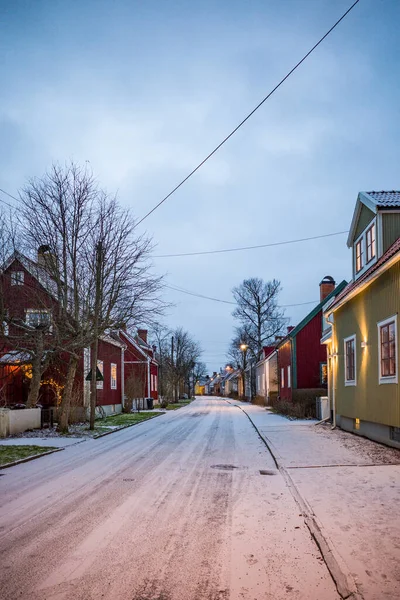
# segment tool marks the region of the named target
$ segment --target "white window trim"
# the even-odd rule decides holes
[[[102,374],[103,376],[103,381],[99,380],[100,381],[96,381],[96,389],[103,389],[104,385],[104,361],[98,359],[97,362],[97,367]],[[101,369],[100,367],[101,364]]]
[[[290,388],[291,388],[291,369],[290,364],[287,368],[287,387]]]
[[[110,366],[110,389],[115,390],[117,389],[117,364],[115,363],[111,363]],[[113,379],[112,372],[113,367],[115,367],[115,376],[116,374],[115,380]]]
[[[344,344],[344,380],[345,386],[357,386],[357,341],[356,334],[352,334],[354,335],[349,336],[343,340]],[[350,341],[354,339],[354,380],[347,380],[347,359],[346,346],[346,342]]]
[[[46,313],[49,317],[48,326],[48,331],[51,332],[53,331],[52,317],[52,313],[51,309],[37,309],[27,308],[29,309],[25,309],[25,323],[31,327],[33,326],[29,323],[29,315],[37,315],[35,314],[46,315]]]
[[[285,386],[285,374],[284,372],[285,370],[283,366],[281,369],[281,388],[284,388]]]
[[[379,250],[379,245],[381,238],[381,233],[378,229],[377,219],[375,216],[368,224],[366,227],[356,239],[353,245],[353,267],[354,279],[356,280],[378,260]],[[375,257],[368,262],[367,261],[367,247],[366,234],[368,230],[373,226],[371,225],[375,225]],[[356,266],[357,262],[356,255],[356,249],[357,243],[361,240],[363,263],[362,268],[357,273]]]
[[[377,323],[378,339],[378,367],[379,381],[379,385],[383,384],[398,383],[398,345],[397,322],[397,314]],[[380,328],[385,325],[394,321],[395,325],[395,353],[396,375],[394,376],[381,376],[381,341]]]

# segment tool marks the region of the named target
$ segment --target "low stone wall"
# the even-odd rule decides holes
[[[0,409],[0,436],[2,438],[32,429],[37,429],[41,427],[41,408],[30,408],[20,410]]]

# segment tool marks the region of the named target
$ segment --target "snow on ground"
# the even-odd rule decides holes
[[[271,413],[263,408],[242,403],[242,407],[251,417],[275,453],[280,464],[286,469],[301,495],[312,509],[323,529],[324,535],[331,541],[353,577],[358,589],[366,600],[397,600],[400,596],[400,451],[338,429],[332,430],[329,424],[316,425],[311,422],[295,422]]]

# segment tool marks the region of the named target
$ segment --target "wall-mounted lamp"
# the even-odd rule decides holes
[[[366,348],[368,344],[367,345],[367,341],[361,341],[361,348]]]

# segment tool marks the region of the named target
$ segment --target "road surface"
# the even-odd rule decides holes
[[[266,447],[243,412],[221,399],[203,398],[186,407],[103,438],[68,447],[64,451],[4,470],[0,479],[0,544],[1,550],[0,595],[3,600],[27,599],[32,600],[270,600],[289,599],[328,600],[339,598],[337,591],[316,545],[312,539],[295,502]]]

